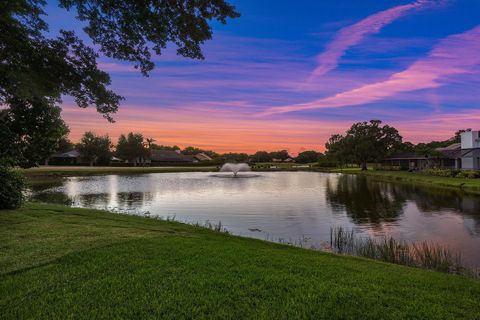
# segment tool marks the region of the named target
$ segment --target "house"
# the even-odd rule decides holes
[[[461,133],[461,168],[464,169],[480,170],[480,131],[468,131]]]
[[[194,156],[188,156],[181,153],[180,150],[151,150],[150,152],[151,164],[160,163],[180,163],[185,164],[199,162]]]
[[[212,161],[213,159],[211,157],[204,153],[199,153],[194,156],[197,160],[201,162],[208,161]]]
[[[50,164],[63,165],[68,165],[79,164],[81,161],[81,155],[79,151],[77,150],[70,150],[70,151],[62,153],[56,153],[51,156],[50,157],[45,163],[46,165]]]
[[[187,164],[192,163],[190,164],[202,162],[211,161],[214,160],[205,153],[200,153],[193,155],[185,155],[180,152],[180,150],[151,150],[150,153],[151,153],[150,158],[152,164],[170,163]]]
[[[420,170],[432,167],[450,169],[463,169],[480,170],[480,138],[479,131],[466,131],[461,134],[461,142],[452,144],[449,146],[435,149],[435,155],[421,155],[414,153],[405,153],[395,154],[382,160],[382,165],[387,166],[398,167],[402,170]]]

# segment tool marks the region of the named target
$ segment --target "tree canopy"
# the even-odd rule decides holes
[[[83,136],[80,142],[77,147],[83,159],[88,162],[90,166],[99,163],[105,164],[109,163],[112,153],[112,148],[113,146],[111,140],[107,135],[103,136],[99,136],[91,132],[86,132]]]
[[[255,162],[270,162],[272,159],[271,154],[265,151],[257,151],[256,153],[251,156],[252,161]]]
[[[92,106],[109,121],[114,121],[112,116],[118,109],[122,97],[108,88],[111,82],[110,76],[98,68],[98,52],[83,42],[73,31],[61,30],[54,36],[48,32],[48,25],[43,18],[47,2],[43,0],[9,0],[0,2],[0,105],[8,108],[3,111],[0,120],[0,140],[9,142],[8,150],[1,150],[0,163],[10,165],[35,166],[41,154],[45,156],[65,133],[66,127],[60,117],[59,105],[63,96],[72,96],[79,107],[84,108]],[[86,24],[83,30],[102,54],[108,57],[130,62],[146,76],[154,67],[151,54],[160,55],[169,42],[177,46],[177,54],[190,58],[203,59],[201,45],[212,37],[212,30],[209,22],[214,20],[224,23],[230,18],[235,18],[239,16],[234,7],[222,0],[171,0],[165,1],[143,0],[58,0],[60,8],[76,12],[76,18]],[[52,116],[45,123],[39,118],[46,119],[47,113]],[[17,125],[21,122],[24,127],[21,133]]]
[[[271,159],[275,159],[282,160],[282,161],[288,159],[290,156],[287,150],[282,150],[278,151],[270,152],[269,155]]]
[[[358,163],[362,166],[362,170],[367,170],[367,161],[377,161],[381,158],[391,154],[402,146],[402,137],[399,135],[398,130],[388,125],[382,125],[382,121],[378,120],[370,120],[370,122],[360,122],[353,124],[347,132],[345,136],[337,134],[333,135],[326,144],[327,154],[345,163],[350,162]]]
[[[218,153],[215,152],[211,150],[206,150],[195,147],[190,146],[186,146],[181,152],[186,155],[195,155],[200,153],[204,153],[210,157],[213,158],[215,158],[219,156]]]
[[[44,100],[24,101],[25,100],[11,99],[9,108],[0,110],[0,165],[9,166],[20,166],[25,168],[36,166],[42,161],[58,150],[60,140],[69,132],[68,128],[60,116],[60,108],[50,104]]]
[[[130,161],[135,166],[140,161],[146,158],[149,154],[149,150],[146,146],[146,142],[142,134],[130,132],[127,136],[123,135],[124,134],[120,135],[116,148],[116,154],[119,158]]]
[[[121,97],[106,87],[110,84],[110,76],[97,68],[98,55],[92,48],[87,46],[71,31],[60,30],[60,35],[53,39],[47,38],[48,24],[43,20],[45,0],[10,0],[0,2],[0,62],[0,103],[9,105],[12,98],[27,100],[43,98],[51,99],[52,103],[60,101],[61,95],[72,95],[80,108],[95,105],[98,111],[111,121],[111,116],[118,108]],[[185,57],[202,59],[203,55],[200,45],[212,38],[212,31],[208,21],[215,20],[225,24],[228,18],[235,18],[239,16],[234,7],[222,0],[196,0],[186,1],[178,0],[162,1],[142,0],[138,1],[120,0],[59,0],[60,7],[69,10],[75,10],[78,19],[88,24],[82,29],[105,56],[121,60],[134,62],[136,67],[145,75],[154,68],[152,53],[160,55],[169,42],[177,45],[177,53]]]
[[[298,154],[298,155],[295,160],[298,163],[309,163],[318,162],[323,155],[323,154],[313,150],[307,150],[309,151],[304,151]]]

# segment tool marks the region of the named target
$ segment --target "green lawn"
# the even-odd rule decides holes
[[[292,319],[296,318],[331,319],[403,318],[408,319],[478,319],[480,315],[480,281],[467,278],[350,257],[340,256],[228,235],[173,222],[168,222],[85,209],[75,209],[53,205],[28,204],[20,210],[0,211],[0,319],[64,319],[68,318],[85,319],[103,318],[156,319],[207,318]]]
[[[346,168],[344,169],[337,169],[333,172],[339,172],[353,174],[357,174],[369,176],[379,180],[388,181],[396,181],[435,186],[446,187],[464,190],[465,192],[480,194],[480,179],[452,178],[454,177],[443,177],[424,174],[420,172],[396,171],[371,170],[363,171],[358,168]]]

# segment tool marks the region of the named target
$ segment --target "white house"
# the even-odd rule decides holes
[[[461,169],[471,169],[480,170],[480,131],[467,131],[462,133],[461,134]]]

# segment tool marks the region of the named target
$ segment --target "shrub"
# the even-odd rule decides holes
[[[336,162],[327,160],[325,159],[320,160],[320,161],[313,165],[313,167],[328,168],[336,167],[339,165]]]
[[[423,173],[430,175],[436,176],[447,177],[455,177],[457,173],[455,170],[447,169],[429,168],[424,170],[423,169]]]
[[[11,169],[4,167],[0,166],[0,209],[12,209],[16,208],[20,206],[23,200],[23,190],[25,185],[23,177],[20,173],[16,172]]]
[[[460,178],[473,179],[480,178],[480,171],[476,170],[459,170],[445,169],[432,168],[428,169],[425,169],[423,172],[426,174],[437,176],[446,177],[453,177]]]
[[[480,171],[472,170],[459,170],[459,171],[456,175],[456,177],[461,178],[473,179],[480,178]]]

